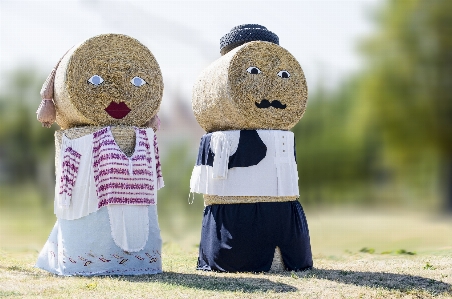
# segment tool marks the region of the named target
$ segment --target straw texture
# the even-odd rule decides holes
[[[202,72],[194,86],[192,100],[192,107],[196,118],[201,127],[208,132],[223,130],[258,129],[270,129],[289,130],[300,120],[306,108],[307,96],[307,89],[305,77],[302,69],[297,61],[287,50],[273,43],[261,41],[253,41],[237,47],[215,61]],[[279,109],[274,107],[258,108],[255,103],[260,103],[264,100],[272,101],[277,100],[286,105],[286,109]],[[250,67],[257,67],[261,73],[253,74],[246,70]],[[286,71],[291,75],[287,78],[282,78],[277,74],[282,71]]]
[[[281,252],[279,247],[276,247],[273,259],[270,270],[270,272],[281,272],[286,270],[283,259],[282,258]]]
[[[299,198],[296,196],[281,196],[277,197],[267,196],[223,196],[204,194],[203,197],[205,206],[216,204],[230,204],[247,203],[270,202],[279,202],[294,201]]]
[[[142,126],[157,113],[162,98],[163,88],[163,82],[161,72],[158,64],[151,52],[137,40],[124,35],[114,34],[106,34],[91,38],[69,50],[60,63],[56,72],[54,87],[54,100],[56,108],[56,120],[62,129],[66,129],[82,125],[104,126],[109,125],[131,125]],[[105,110],[112,101],[116,103],[124,102],[131,111],[125,116],[119,119],[111,117]],[[104,81],[98,85],[91,84],[87,81],[94,75],[100,76]],[[135,76],[143,79],[146,83],[138,88],[130,82]]]

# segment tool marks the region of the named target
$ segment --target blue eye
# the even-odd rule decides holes
[[[288,78],[290,77],[290,73],[287,71],[284,70],[279,72],[278,73],[277,75],[282,78]]]
[[[89,80],[88,78],[88,82],[92,84],[97,86],[101,84],[103,82],[104,82],[103,78],[97,75],[93,75]]]
[[[146,81],[139,77],[136,77],[132,78],[130,82],[134,85],[134,86],[139,87],[147,83],[146,82]]]
[[[253,74],[257,74],[261,73],[261,70],[259,68],[252,66],[248,68],[247,71],[248,73]]]

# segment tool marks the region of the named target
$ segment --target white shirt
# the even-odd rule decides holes
[[[210,144],[211,151],[215,154],[213,166],[203,165],[198,165],[194,167],[190,183],[190,191],[204,194],[224,196],[299,196],[297,166],[295,161],[294,152],[294,136],[293,132],[276,130],[256,130],[259,136],[267,148],[266,157],[256,165],[245,167],[235,167],[228,169],[229,157],[233,155],[237,148],[240,141],[240,130],[232,131],[220,131],[212,133]]]

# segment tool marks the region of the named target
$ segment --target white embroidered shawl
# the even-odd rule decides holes
[[[157,139],[152,129],[143,129],[135,128],[136,136],[136,147],[132,156],[128,157],[122,152],[114,140],[110,127],[106,127],[94,133],[72,140],[63,135],[62,147],[60,153],[60,164],[57,169],[57,182],[55,190],[55,201],[54,210],[58,218],[71,220],[80,218],[96,211],[103,206],[116,204],[127,205],[152,205],[157,203],[157,190],[164,186],[159,157]]]

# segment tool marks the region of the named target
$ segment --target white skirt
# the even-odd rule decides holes
[[[86,276],[103,275],[127,275],[156,274],[162,272],[161,250],[162,244],[157,214],[157,205],[130,207],[137,208],[143,212],[148,212],[148,221],[134,221],[130,218],[110,219],[111,215],[118,215],[114,208],[103,207],[97,211],[79,219],[72,220],[58,219],[46,243],[40,253],[35,267],[37,267],[55,274],[67,276],[76,275]],[[124,224],[124,231],[118,228]],[[131,244],[131,249],[127,249],[127,244]]]

